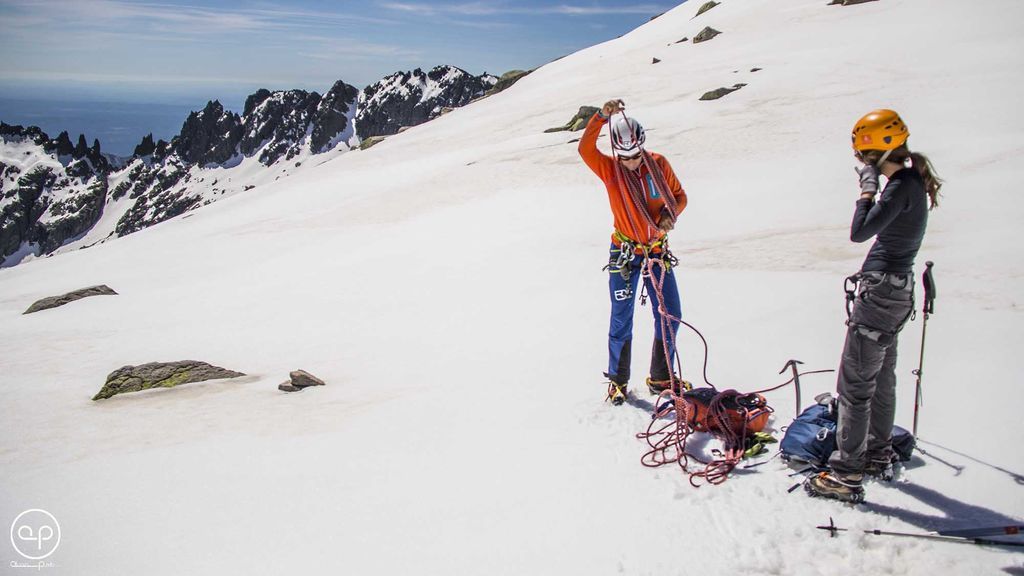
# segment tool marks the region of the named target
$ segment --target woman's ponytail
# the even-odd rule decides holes
[[[926,191],[930,200],[930,210],[938,206],[938,198],[940,190],[943,184],[943,180],[936,174],[934,167],[929,159],[924,154],[917,152],[911,152],[910,156],[913,166],[921,176],[924,181]]]

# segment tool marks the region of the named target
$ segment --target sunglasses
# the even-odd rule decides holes
[[[621,155],[621,154],[617,157],[619,161],[632,161],[640,159],[642,156],[642,152],[638,152],[632,155]]]

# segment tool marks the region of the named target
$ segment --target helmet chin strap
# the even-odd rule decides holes
[[[882,168],[881,167],[889,157],[893,151],[894,150],[888,150],[886,151],[885,151],[876,164],[877,169],[878,168]]]

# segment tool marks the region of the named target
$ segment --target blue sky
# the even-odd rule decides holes
[[[611,0],[495,0],[436,2],[413,0],[301,0],[293,2],[178,1],[146,2],[122,0],[0,0],[0,95],[11,97],[92,97],[109,100],[147,100],[174,103],[210,98],[235,101],[261,87],[272,89],[300,88],[325,92],[338,78],[361,88],[394,71],[451,63],[475,74],[533,68],[587,46],[619,36],[678,4],[679,0],[630,3]]]

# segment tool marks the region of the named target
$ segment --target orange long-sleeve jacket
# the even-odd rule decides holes
[[[637,243],[650,246],[665,235],[661,230],[649,228],[643,216],[631,202],[624,202],[623,198],[629,198],[629,190],[621,190],[615,174],[617,160],[601,152],[596,145],[601,129],[608,121],[599,114],[595,114],[590,120],[579,143],[579,153],[586,164],[605,184],[614,220],[614,225],[617,232]],[[640,165],[640,178],[643,186],[647,209],[653,220],[657,222],[665,206],[664,193],[671,193],[676,201],[676,217],[683,211],[687,204],[687,196],[667,160],[658,153],[650,153],[654,160],[661,169],[670,190],[666,191],[658,190],[646,166]],[[612,239],[617,246],[621,243],[613,232]]]

